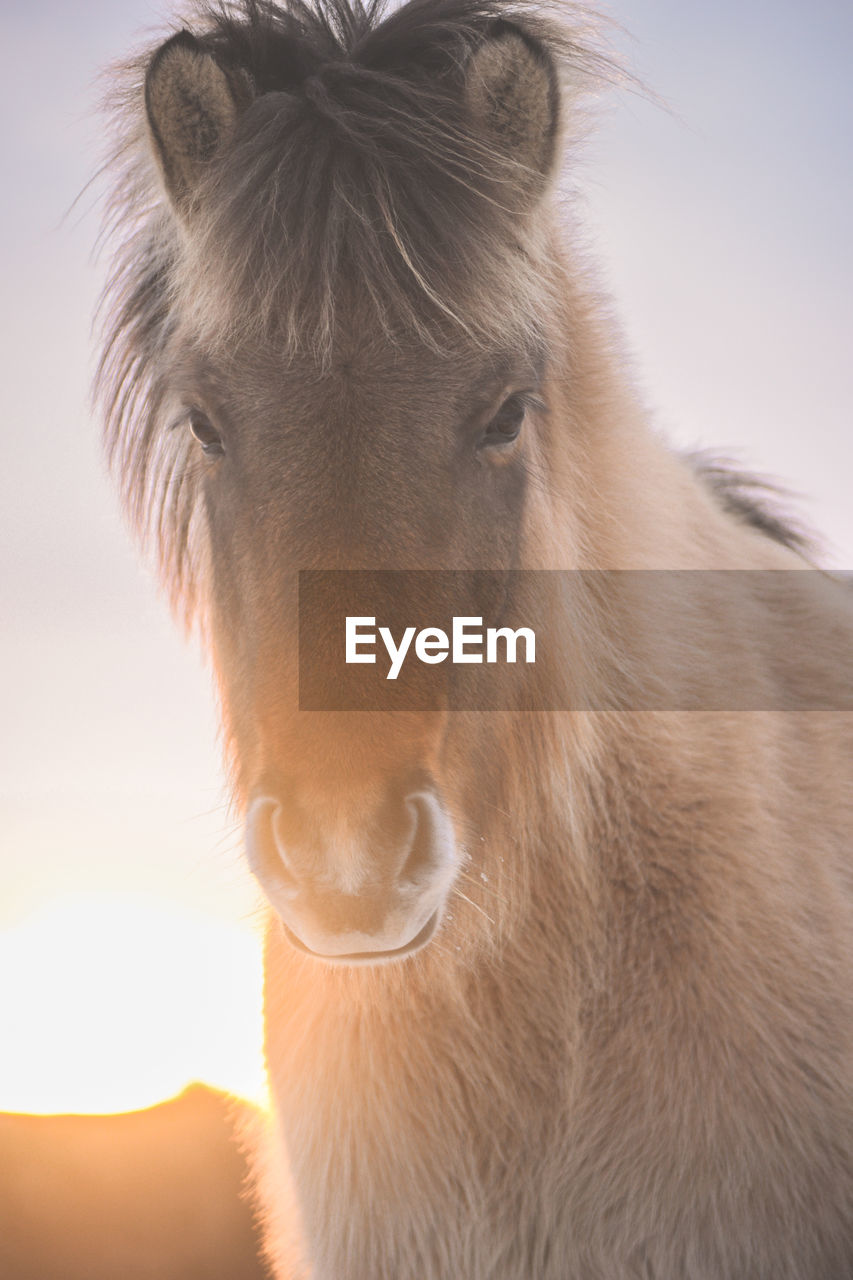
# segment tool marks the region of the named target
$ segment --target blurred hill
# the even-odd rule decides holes
[[[143,1111],[111,1116],[39,1116],[0,1114],[0,1278],[7,1280],[259,1280],[268,1275],[258,1259],[258,1236],[244,1191],[247,1169],[234,1136],[251,1108],[204,1086],[194,1085],[175,1099]]]

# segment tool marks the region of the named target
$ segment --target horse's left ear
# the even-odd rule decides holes
[[[543,192],[556,163],[560,108],[559,80],[553,56],[541,42],[515,25],[500,22],[472,53],[465,68],[464,97],[470,117],[485,134],[489,143],[511,166],[514,186],[525,205],[532,204]]]
[[[149,132],[166,186],[173,203],[180,212],[185,211],[209,162],[233,132],[240,114],[252,97],[248,78],[225,70],[189,31],[183,30],[159,47],[150,62],[145,81],[145,106]]]

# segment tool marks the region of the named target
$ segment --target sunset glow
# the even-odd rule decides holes
[[[13,927],[0,931],[0,1021],[5,1039],[0,1064],[0,1110],[36,1112],[109,1112],[145,1107],[161,1101],[197,1079],[261,1103],[265,1100],[261,1051],[261,941],[251,930],[147,896],[84,894],[55,899]]]

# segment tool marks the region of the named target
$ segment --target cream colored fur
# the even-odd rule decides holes
[[[472,859],[442,933],[428,949],[394,969],[331,971],[294,953],[271,920],[267,939],[266,1044],[281,1137],[293,1170],[311,1280],[840,1280],[853,1272],[853,721],[851,712],[669,713],[488,716],[468,715],[468,742],[485,733],[497,744],[505,779],[499,813],[486,833],[470,833]],[[646,426],[600,327],[598,304],[565,276],[565,310],[553,338],[573,350],[570,377],[555,376],[547,394],[558,443],[547,456],[549,482],[531,506],[527,565],[534,567],[803,569],[798,557],[729,519]],[[850,700],[853,603],[840,584],[825,583],[834,626],[781,624],[757,601],[739,635],[757,698],[778,679],[778,653],[809,662],[816,681]],[[614,628],[590,606],[580,628],[574,613],[565,653],[592,681]],[[677,602],[695,617],[695,642],[702,647],[730,643],[723,606],[695,574],[693,597]],[[628,654],[653,679],[642,644],[643,606],[634,600],[616,625]],[[445,762],[444,777],[461,802],[468,764],[463,754]],[[280,1223],[269,1239],[272,1256],[297,1248]],[[803,602],[816,587],[805,573]],[[278,1183],[266,1188],[274,1213]]]
[[[266,1054],[275,1108],[268,1159],[260,1157],[270,1256],[283,1280],[843,1280],[853,1274],[853,724],[851,712],[455,713],[435,772],[466,855],[435,941],[403,963],[377,968],[328,968],[293,949],[271,917],[266,944]],[[457,353],[475,363],[497,335],[515,350],[547,344],[546,415],[532,414],[522,441],[528,485],[521,562],[523,568],[789,570],[797,609],[780,616],[745,576],[736,609],[740,684],[755,705],[769,705],[793,678],[850,705],[853,607],[848,589],[814,574],[796,555],[733,518],[652,430],[629,380],[610,314],[550,195],[520,219],[510,244],[494,217],[483,237],[479,293],[453,329],[458,298],[440,299],[453,343],[435,416],[467,395]],[[306,354],[298,309],[277,266],[306,264],[271,237],[269,271],[241,276],[240,245],[217,222],[216,199],[232,193],[226,155],[215,181],[203,169],[210,144],[227,140],[238,110],[232,84],[210,59],[186,49],[150,81],[149,118],[172,206],[151,198],[150,158],[138,163],[115,203],[136,209],[140,191],[154,208],[143,241],[128,239],[103,374],[112,454],[139,529],[158,538],[161,569],[175,596],[214,630],[202,471],[188,433],[176,432],[170,373],[200,348],[215,368],[285,370]],[[575,580],[551,619],[574,682],[593,694],[617,678],[639,690],[695,684],[690,651],[723,655],[732,643],[731,603],[701,571],[673,601],[631,592],[606,605]],[[524,170],[552,178],[550,77],[521,35],[505,32],[473,54],[465,101],[485,132],[482,155],[496,157],[497,137],[510,145],[522,189]],[[347,316],[356,335],[348,403],[368,397],[365,436],[383,413],[391,420],[419,384],[421,330],[409,327],[407,347]],[[257,413],[273,398],[292,415],[294,440],[332,375],[318,364],[301,401],[290,383],[254,387]],[[666,648],[667,608],[684,619],[686,652]],[[343,302],[330,292],[318,333],[333,334]],[[434,281],[411,275],[411,298],[425,310]],[[468,809],[497,780],[498,792],[475,824]],[[459,146],[459,135],[435,130],[429,147]],[[289,305],[284,339],[270,321]],[[184,217],[191,191],[197,217]]]

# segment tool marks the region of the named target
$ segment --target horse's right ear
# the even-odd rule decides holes
[[[181,212],[185,211],[210,160],[233,133],[238,117],[252,97],[248,77],[226,71],[190,32],[183,30],[160,46],[150,62],[145,81],[145,106],[149,132],[167,190],[176,208]]]

